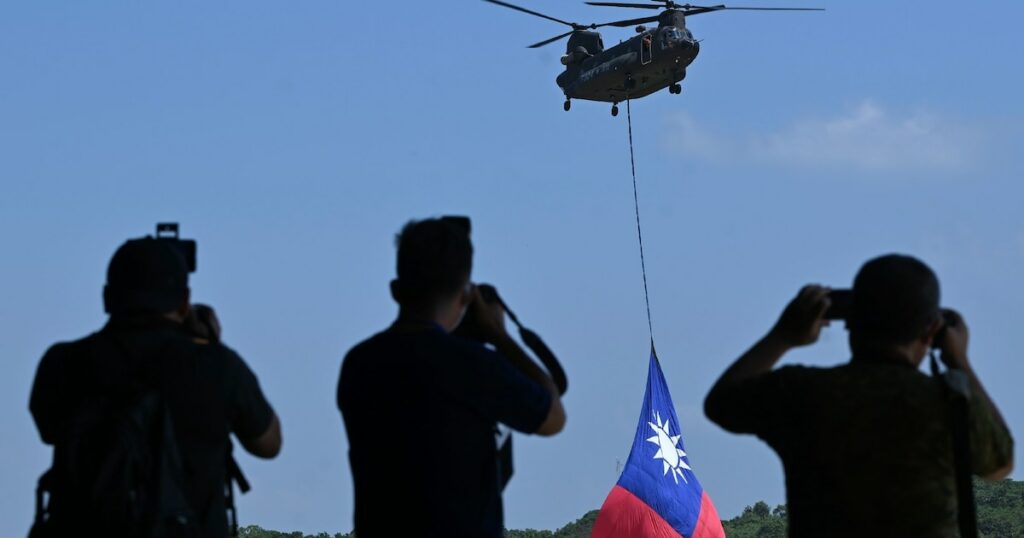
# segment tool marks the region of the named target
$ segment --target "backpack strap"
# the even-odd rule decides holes
[[[229,438],[226,463],[225,490],[225,504],[229,520],[229,532],[232,537],[238,536],[238,531],[239,527],[238,520],[237,508],[235,504],[234,485],[237,484],[242,494],[247,493],[252,488],[233,455],[233,445]]]
[[[48,518],[48,512],[47,493],[52,495],[54,487],[53,483],[55,479],[52,467],[44,473],[38,480],[35,498],[35,513],[34,524],[38,526],[44,525]]]

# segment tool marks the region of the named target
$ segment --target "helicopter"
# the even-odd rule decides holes
[[[491,3],[569,26],[571,31],[533,44],[527,48],[538,48],[568,37],[565,54],[560,58],[565,69],[555,80],[565,94],[564,111],[571,110],[571,99],[612,102],[611,115],[618,116],[618,102],[644,97],[667,87],[671,94],[681,94],[687,68],[696,58],[700,49],[700,43],[687,28],[685,19],[689,16],[723,10],[782,11],[825,11],[821,8],[696,6],[689,4],[677,4],[671,0],[650,0],[646,3],[587,1],[587,5],[598,6],[661,10],[657,15],[598,24],[580,24],[563,20],[500,0],[483,0]],[[603,27],[629,27],[635,25],[637,35],[606,50],[601,35],[594,30]],[[645,24],[658,22],[657,28],[648,28]]]

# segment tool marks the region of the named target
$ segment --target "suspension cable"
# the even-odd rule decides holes
[[[627,95],[626,103],[627,105],[627,119],[631,169],[633,188],[635,213],[640,256],[647,318],[652,349],[654,348],[653,329],[645,262],[641,224],[639,209],[633,139],[632,129],[630,100]]]

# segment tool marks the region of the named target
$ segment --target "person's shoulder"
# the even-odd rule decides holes
[[[480,343],[462,338],[440,330],[397,331],[388,329],[377,333],[353,346],[346,354],[343,362],[361,362],[367,360],[373,360],[377,361],[402,351],[409,351],[414,350],[421,359],[433,356],[447,356],[453,354],[487,352],[487,348]]]
[[[200,375],[215,378],[226,378],[230,379],[248,375],[251,371],[240,353],[220,340],[210,340],[179,330],[168,330],[161,333],[154,333],[148,336],[155,339],[150,343],[164,349],[164,357],[174,362],[181,361],[192,365],[190,369]]]
[[[85,354],[89,346],[95,341],[99,334],[97,331],[86,336],[73,340],[59,341],[51,345],[45,352],[43,356],[42,361],[46,363],[61,363],[68,360],[72,360]]]
[[[797,382],[805,380],[815,379],[834,375],[835,368],[820,367],[797,364],[783,366],[773,370],[767,375],[778,380],[784,380],[790,382]]]
[[[93,365],[89,359],[93,355],[89,350],[97,333],[75,340],[58,342],[50,346],[39,361],[33,381],[30,407],[36,409],[43,400],[51,400],[62,396],[70,384],[77,385],[88,382]]]
[[[229,374],[241,370],[249,371],[248,366],[242,356],[236,350],[224,343],[219,341],[210,341],[199,338],[188,337],[185,346],[191,353],[199,356],[198,359],[201,364],[208,364],[226,369]]]
[[[478,374],[482,370],[500,372],[506,369],[501,367],[507,363],[498,351],[479,341],[453,334],[440,333],[436,337],[435,355],[440,361],[438,366],[443,369],[452,369],[462,372],[474,372]]]
[[[834,376],[846,379],[865,379],[874,382],[880,381],[891,384],[909,384],[925,386],[937,385],[937,379],[908,364],[866,360],[862,359],[851,359],[851,361],[833,368]]]
[[[381,353],[389,344],[393,340],[393,336],[386,331],[381,331],[359,342],[347,351],[343,360],[343,364],[351,362],[357,362]]]
[[[442,345],[446,346],[455,351],[461,352],[474,355],[479,354],[489,355],[488,354],[497,353],[481,342],[453,334],[441,334],[440,341]]]
[[[408,356],[415,349],[421,347],[405,341],[413,335],[395,333],[389,330],[384,330],[369,337],[354,345],[345,355],[341,363],[340,382],[344,382],[349,387],[360,384],[370,379],[377,379],[381,373],[393,370],[406,373],[409,362],[412,357]]]
[[[757,389],[774,393],[792,395],[805,392],[807,388],[820,386],[837,377],[837,369],[833,367],[822,367],[797,364],[792,364],[779,367],[759,376],[750,379],[742,390]]]
[[[817,375],[826,371],[832,370],[832,368],[827,368],[803,365],[801,364],[792,364],[788,365],[785,365],[773,370],[773,373],[780,375],[803,376],[810,375]]]

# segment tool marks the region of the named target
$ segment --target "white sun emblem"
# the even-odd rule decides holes
[[[686,456],[685,452],[677,447],[681,435],[670,436],[670,425],[669,420],[662,421],[659,413],[654,413],[655,423],[648,422],[649,426],[657,433],[646,440],[659,446],[659,450],[652,458],[663,460],[664,471],[662,475],[667,475],[671,469],[674,481],[678,485],[680,477],[687,483],[683,470],[692,470],[682,458]]]

